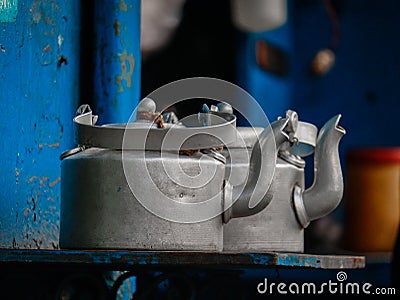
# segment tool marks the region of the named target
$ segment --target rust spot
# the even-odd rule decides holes
[[[34,3],[30,9],[30,11],[33,15],[33,20],[36,24],[39,23],[40,19],[42,18],[42,14],[38,10],[39,1],[37,0],[35,0]]]
[[[50,177],[46,176],[41,177],[33,176],[29,179],[28,178],[28,183],[31,183],[37,180],[38,180],[40,185],[43,186],[45,186],[45,182],[49,180],[49,178]],[[37,195],[39,195],[42,193],[39,191],[38,190]]]
[[[17,168],[15,168],[15,184],[19,184],[19,177],[21,173],[21,170]]]
[[[117,91],[119,93],[123,92],[124,90],[122,83],[123,80],[126,81],[126,87],[129,88],[132,86],[132,77],[134,69],[134,65],[135,65],[133,54],[128,55],[126,49],[122,54],[118,55],[121,63],[121,75],[117,75],[116,78],[116,83],[119,87]],[[127,70],[127,62],[129,65],[129,70]]]
[[[52,51],[52,47],[49,45],[48,45],[42,50],[43,54],[45,52]]]
[[[37,177],[38,176],[33,176],[27,181],[30,183],[32,183]]]
[[[49,187],[53,187],[58,183],[60,182],[61,178],[62,177],[58,177],[58,178],[50,183],[49,182]]]
[[[41,186],[45,186],[45,181],[48,181],[49,179],[49,177],[45,176],[46,177],[39,178],[39,183]]]
[[[39,144],[38,147],[39,149],[43,149],[44,147],[53,148],[58,148],[60,147],[60,143],[58,142],[56,143],[50,144],[44,143],[46,144]]]
[[[165,128],[165,127],[162,115],[161,114],[155,119],[154,123],[158,124],[158,128]]]
[[[52,18],[60,9],[56,2],[57,1],[51,0],[53,1],[45,1],[35,0],[33,4],[30,9],[33,19],[33,23],[37,24],[41,21],[48,25],[54,25],[55,23]]]
[[[120,36],[121,31],[120,28],[121,24],[117,21],[119,20],[116,20],[113,25],[114,31],[115,29],[115,34],[116,36]]]
[[[192,150],[179,150],[179,154],[182,155],[191,156],[200,151],[199,149],[194,149]]]
[[[25,209],[23,214],[25,218],[29,215],[30,211],[30,210],[31,209],[27,208]]]
[[[119,9],[123,11],[128,11],[128,7],[126,3],[125,4],[125,0],[120,0]]]

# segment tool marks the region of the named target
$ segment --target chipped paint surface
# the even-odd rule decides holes
[[[55,147],[58,148],[60,147],[60,143],[58,142],[50,144],[47,143],[43,144],[39,144],[38,147],[39,149],[43,149],[45,147],[51,148]]]
[[[124,81],[126,85],[126,88],[131,88],[132,84],[132,77],[134,70],[134,59],[133,54],[128,55],[125,49],[124,53],[120,54],[119,57],[121,65],[121,74],[116,76],[116,84],[118,85],[118,89],[117,91],[118,93],[122,93],[124,91],[124,87],[123,82]]]
[[[267,265],[271,264],[271,262],[272,258],[270,256],[261,254],[248,254],[252,259],[254,264],[261,265]]]
[[[286,254],[284,255],[280,255],[278,258],[278,263],[281,265],[291,266],[310,267],[315,267],[315,268],[319,267],[320,262],[317,257],[313,256],[309,257],[309,256],[294,255],[296,254],[290,255]]]
[[[79,45],[80,19],[79,14],[80,0],[54,0],[50,1],[30,0],[18,0],[18,17],[15,23],[0,23],[0,34],[1,48],[5,51],[0,53],[0,99],[10,99],[10,101],[0,101],[0,135],[8,147],[2,147],[0,151],[0,185],[2,189],[0,196],[0,248],[34,248],[51,249],[58,248],[61,173],[59,157],[62,151],[74,147],[72,123],[72,119],[78,106],[79,84],[79,67],[77,58],[80,52]],[[60,57],[68,57],[68,66],[60,68],[58,62]]]
[[[118,36],[120,36],[121,32],[120,27],[121,25],[118,21],[117,19],[114,23],[113,27],[115,31],[115,35]]]
[[[128,11],[128,7],[125,1],[126,0],[120,0],[119,3],[119,9],[122,11],[126,11],[124,12]]]
[[[0,0],[0,22],[15,22],[17,17],[18,11],[18,0]]]
[[[30,11],[33,17],[33,20],[35,24],[42,22],[46,23],[44,24],[56,25],[56,21],[54,18],[56,15],[56,13],[60,12],[62,6],[57,3],[61,1],[55,1],[57,0],[48,1],[34,0],[33,4],[31,6]],[[24,1],[27,2],[31,2],[29,1]]]
[[[57,37],[58,49],[61,49],[62,44],[64,40],[64,39],[60,33]]]
[[[22,231],[24,232],[23,239],[23,248],[35,248],[39,249],[44,248],[58,249],[58,222],[54,216],[59,216],[58,208],[54,203],[54,198],[50,196],[52,194],[52,188],[58,183],[60,179],[50,180],[50,178],[46,176],[39,177],[34,175],[27,180],[26,185],[30,188],[31,192],[25,203],[23,213],[21,217],[21,221]],[[21,240],[15,239],[15,247],[18,247]]]
[[[94,84],[94,94],[93,96],[95,105],[93,108],[99,116],[99,120],[103,123],[127,122],[140,97],[140,0],[99,0],[95,2],[95,20],[98,20],[95,25],[95,33],[94,37],[96,50]]]
[[[61,181],[61,177],[58,177],[58,178],[53,181],[52,180],[49,184],[49,187],[53,187]]]

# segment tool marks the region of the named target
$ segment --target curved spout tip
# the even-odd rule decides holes
[[[346,135],[346,130],[341,126],[339,125],[339,121],[340,121],[342,116],[343,115],[339,114],[335,116],[331,119],[334,120],[335,127],[335,131],[336,130],[344,135],[345,133]]]
[[[343,115],[339,114],[337,115],[336,115],[327,121],[321,129],[319,134],[318,136],[318,140],[324,139],[328,133],[329,132],[331,131],[336,132],[342,136],[346,134],[346,131],[339,123]]]
[[[303,227],[307,227],[310,221],[320,218],[332,212],[339,204],[343,195],[343,180],[338,148],[340,140],[346,132],[344,128],[338,125],[342,115],[338,114],[326,122],[320,131],[317,139],[317,143],[315,151],[314,164],[314,181],[311,187],[302,193],[297,192],[293,194],[294,207],[299,221]]]

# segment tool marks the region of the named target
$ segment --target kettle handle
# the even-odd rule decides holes
[[[262,131],[253,149],[250,160],[249,171],[249,175],[247,180],[243,185],[233,187],[227,182],[224,187],[224,203],[225,207],[231,206],[225,210],[223,216],[225,224],[232,218],[243,217],[253,215],[261,211],[268,206],[272,199],[272,193],[270,189],[273,176],[269,176],[275,169],[278,150],[285,142],[290,142],[293,138],[293,136],[297,129],[298,123],[297,113],[290,110],[286,113],[286,118],[280,118]],[[274,150],[272,154],[270,150],[272,146]]]

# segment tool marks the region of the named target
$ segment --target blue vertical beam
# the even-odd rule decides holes
[[[70,148],[74,145],[71,120],[78,104],[80,7],[80,0],[62,0],[46,1],[30,0],[8,1],[0,0],[0,136],[2,141],[0,149],[0,247],[25,248],[58,248],[60,189],[60,177],[59,156],[62,150]]]
[[[104,123],[121,122],[126,122],[139,100],[140,94],[140,70],[141,66],[140,51],[140,0],[96,0],[94,4],[95,65],[94,76],[94,106],[96,113],[100,115],[100,121]]]

